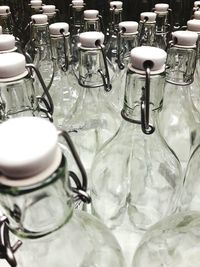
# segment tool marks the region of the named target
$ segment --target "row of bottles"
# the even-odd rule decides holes
[[[199,40],[200,24],[198,6],[198,1],[194,2],[194,18],[187,22],[187,30],[172,22],[170,6],[164,2],[156,4],[154,10],[141,13],[139,22],[133,21],[122,21],[123,3],[119,1],[110,1],[110,22],[107,29],[103,24],[102,18],[97,10],[87,10],[83,0],[73,0],[69,9],[70,24],[63,22],[56,22],[59,12],[54,5],[43,5],[41,1],[31,0],[29,8],[30,21],[22,31],[26,33],[30,31],[28,42],[24,43],[24,39],[14,29],[7,32],[5,25],[0,23],[3,32],[0,36],[0,145],[0,193],[1,211],[5,214],[0,217],[0,257],[6,260],[13,267],[31,265],[38,267],[46,265],[51,266],[116,266],[125,267],[133,260],[132,266],[143,266],[149,262],[152,266],[173,265],[175,261],[188,267],[188,258],[172,257],[165,243],[166,237],[178,240],[172,232],[185,227],[198,227],[199,196],[198,169],[200,143],[199,132]],[[143,237],[134,256],[132,232]],[[174,241],[171,249],[187,249],[188,241],[178,244]],[[5,19],[12,26],[9,6],[1,6],[10,17]],[[116,231],[126,240],[122,242]],[[159,243],[165,248],[160,252]],[[127,229],[128,235],[124,235]]]

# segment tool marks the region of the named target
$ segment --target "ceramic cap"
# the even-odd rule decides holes
[[[72,0],[72,5],[75,6],[79,7],[84,5],[84,1],[82,0]]]
[[[13,35],[9,34],[0,34],[0,52],[7,51],[12,51],[16,49],[15,44],[15,37]]]
[[[172,38],[175,42],[175,45],[183,46],[187,47],[196,46],[196,43],[198,38],[198,34],[194,32],[190,31],[177,31],[172,33]]]
[[[200,20],[194,19],[192,20],[187,21],[187,27],[188,31],[191,31],[200,33]]]
[[[48,19],[47,15],[43,14],[34,14],[36,15],[32,15],[31,18],[32,22],[35,24],[46,24],[48,20]]]
[[[115,6],[115,9],[122,9],[123,3],[122,1],[111,1],[110,4],[110,8],[114,8]]]
[[[124,22],[120,22],[119,25],[119,27],[120,31],[123,27],[125,30],[125,34],[133,34],[137,33],[138,27],[138,23],[134,21],[122,21]]]
[[[98,15],[99,15],[99,11],[97,10],[85,10],[84,13],[84,18],[87,19],[92,20],[93,19],[97,19]]]
[[[64,22],[56,22],[58,23],[54,23],[49,26],[50,34],[53,35],[58,35],[58,36],[62,35],[61,32],[61,30],[64,34],[68,34],[69,32],[69,24]]]
[[[98,41],[99,40],[102,45],[104,41],[104,34],[102,32],[98,32],[92,31],[90,32],[84,32],[79,35],[79,39],[82,47],[89,48],[96,48],[96,41]]]
[[[169,7],[169,5],[164,3],[159,3],[155,5],[155,12],[160,13],[166,13],[168,11]]]
[[[140,17],[141,21],[145,20],[146,16],[148,19],[147,23],[150,22],[155,22],[156,20],[156,13],[154,12],[142,12],[140,15]]]
[[[0,34],[2,34],[2,26],[0,26]]]
[[[0,54],[0,79],[11,78],[15,77],[24,73],[25,71],[26,73],[26,63],[24,55],[21,54],[16,52],[11,52],[13,53],[4,53]]]
[[[132,67],[136,69],[144,71],[145,70],[144,66],[144,62],[149,61],[150,61],[153,63],[153,67],[150,69],[153,71],[157,71],[161,69],[163,69],[164,66],[166,61],[167,53],[163,50],[159,48],[147,46],[140,46],[142,47],[137,47],[131,50],[131,59]]]
[[[195,11],[194,14],[194,19],[200,20],[200,11]]]
[[[30,3],[32,7],[35,7],[42,6],[42,1],[40,0],[32,0]]]
[[[0,15],[5,15],[9,13],[10,13],[10,7],[8,6],[0,6]]]
[[[18,117],[20,118],[11,119],[5,122],[0,125],[0,145],[1,149],[0,158],[0,172],[4,175],[18,180],[36,175],[48,168],[51,163],[53,162],[57,148],[58,137],[56,128],[53,124],[48,121],[41,118],[35,117]]]
[[[194,7],[196,7],[200,6],[200,1],[195,1],[194,3]]]
[[[55,5],[43,5],[42,8],[43,12],[47,14],[51,13],[55,13],[56,8]]]

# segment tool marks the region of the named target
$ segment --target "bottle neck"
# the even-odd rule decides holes
[[[167,33],[167,23],[168,13],[164,14],[157,14],[156,21],[156,33],[158,34],[162,34]]]
[[[41,25],[40,26],[38,25],[32,24],[31,29],[31,34],[30,32],[31,39],[34,43],[34,45],[37,49],[38,48],[42,47],[47,46],[51,47],[51,42],[49,28],[48,22],[47,24]]]
[[[137,34],[133,34],[131,35],[120,35],[119,42],[119,52],[121,56],[122,60],[122,62],[127,64],[130,58],[130,53],[133,48],[137,47],[138,43],[138,36]]]
[[[142,20],[139,24],[139,45],[142,46],[142,45],[151,46],[154,44],[154,38],[156,31],[156,23],[150,23],[142,22]]]
[[[124,104],[122,112],[125,116],[127,120],[136,124],[141,124],[141,119],[142,115],[141,110],[141,104],[142,104],[141,100],[143,96],[144,88],[145,88],[146,80],[145,73],[144,75],[136,73],[129,69],[127,73],[126,87],[125,89]],[[163,97],[163,92],[165,81],[165,73],[163,72],[160,74],[150,75],[150,90],[149,95],[150,93],[149,102],[149,121],[152,126],[155,127],[156,118],[157,114],[161,111],[162,107]]]
[[[110,33],[117,32],[119,28],[119,24],[122,20],[122,10],[116,11],[111,9],[110,12]]]
[[[56,71],[60,70],[65,72],[68,71],[70,62],[71,62],[71,51],[69,39],[69,36],[61,36],[63,37],[51,38],[52,48],[52,56],[54,63],[54,70]]]
[[[95,31],[100,32],[100,27],[101,29],[99,19],[95,20],[86,20],[85,18],[84,23],[84,29],[85,33],[87,31]]]
[[[78,34],[81,30],[83,26],[83,18],[84,6],[80,8],[76,8],[72,7],[72,26],[73,24],[72,31],[72,35],[74,35]]]
[[[69,190],[69,186],[67,183],[65,175],[66,171],[66,160],[63,155],[60,165],[52,175],[43,181],[33,185],[21,187],[13,187],[0,185],[0,192],[1,196],[0,201],[1,207],[8,218],[10,222],[10,228],[17,235],[29,238],[36,238],[44,236],[58,229],[69,220],[72,214],[72,199]]]

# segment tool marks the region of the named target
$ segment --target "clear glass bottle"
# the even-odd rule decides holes
[[[59,23],[54,23],[49,26],[51,38],[53,58],[54,64],[54,76],[51,87],[49,91],[53,100],[54,104],[54,111],[53,116],[54,122],[57,126],[61,126],[65,117],[66,116],[70,116],[73,108],[78,97],[78,93],[77,86],[78,82],[74,73],[73,69],[71,52],[70,41],[69,24],[62,22],[57,22]]]
[[[139,44],[140,46],[144,45],[149,46],[154,46],[155,44],[156,25],[156,18],[157,14],[154,12],[142,12],[140,15],[140,19],[138,31]]]
[[[109,26],[107,34],[106,45],[106,55],[113,65],[116,72],[118,70],[118,66],[116,62],[117,58],[118,46],[118,38],[119,24],[122,20],[123,4],[123,2],[121,1],[111,1],[110,4],[110,19]]]
[[[111,86],[106,62],[104,49],[103,45],[104,37],[103,33],[97,32],[85,32],[80,34],[80,41],[81,45],[79,48],[79,77],[77,77],[79,85],[79,96],[75,105],[74,113],[66,117],[63,124],[63,128],[69,131],[71,137],[77,148],[77,149],[87,171],[89,172],[94,157],[99,147],[115,133],[118,127],[120,117],[113,107],[109,93],[107,91],[111,90]]]
[[[27,116],[43,116],[47,117],[51,119],[53,111],[53,105],[52,100],[37,69],[32,64],[26,65],[25,61],[25,57],[21,54],[14,52],[10,53],[3,51],[5,52],[0,54],[0,122],[14,117]],[[43,92],[43,96],[36,96],[35,89],[33,81],[33,73],[37,74],[44,88]]]
[[[197,119],[199,115],[195,108],[191,98],[191,86],[196,64],[196,50],[197,34],[189,31],[177,31],[173,33],[173,42],[168,51],[166,74],[166,82],[163,106],[162,112],[160,114],[159,120],[160,130],[163,136],[170,147],[174,151],[181,163],[184,172],[192,152],[200,142],[200,137],[199,133],[200,129],[199,119]]]
[[[52,55],[52,49],[49,28],[48,19],[47,15],[41,14],[36,14],[31,16],[30,35],[30,41],[27,43],[26,48],[27,53],[31,56],[34,64],[37,67],[41,74],[48,89],[49,90],[51,86],[53,78],[54,73]],[[42,88],[39,85],[38,81],[36,78],[37,90],[39,91],[35,92],[41,95]]]
[[[155,42],[155,46],[160,48],[164,50],[166,50],[167,46],[167,36],[170,26],[168,23],[169,23],[169,5],[167,4],[161,3],[155,5],[154,11],[156,14],[156,25]]]
[[[194,80],[192,84],[191,85],[191,94],[192,100],[195,106],[195,107],[198,111],[200,113],[200,74],[200,19],[192,19],[187,22],[187,30],[189,31],[196,32],[198,35],[197,46],[196,65],[195,71],[194,74]],[[199,12],[199,16],[200,15],[200,11],[196,11],[195,13]],[[198,17],[198,14],[195,15]]]
[[[114,237],[102,223],[90,215],[81,211],[73,209],[73,193],[77,193],[78,198],[87,202],[89,199],[86,192],[86,178],[83,166],[80,168],[84,174],[82,183],[76,176],[77,187],[71,188],[69,178],[70,173],[67,166],[67,160],[62,153],[58,145],[58,133],[54,125],[48,121],[33,117],[25,118],[19,118],[10,120],[0,125],[1,152],[0,161],[1,178],[0,187],[0,206],[5,215],[0,217],[1,233],[0,240],[3,241],[1,257],[7,260],[11,267],[16,266],[25,267],[29,266],[40,267],[44,266],[53,267],[57,266],[62,267],[92,267],[96,266],[103,267],[124,267],[124,260],[119,246]],[[66,140],[70,148],[71,152],[79,163],[79,168],[81,163],[67,133],[65,132],[59,132]],[[10,247],[9,234],[13,245],[16,239],[17,241],[14,246]]]
[[[101,17],[99,16],[99,12],[98,10],[94,10],[90,9],[91,10],[85,10],[84,13],[84,23],[83,30],[84,32],[88,31],[92,31],[103,32],[102,25]]]
[[[113,99],[115,99],[115,105],[116,107],[119,111],[120,112],[123,106],[123,102],[125,86],[126,74],[127,69],[130,62],[130,51],[138,45],[138,23],[134,21],[124,21],[120,23],[119,24],[118,42],[117,61],[118,67],[120,71],[119,72],[112,81],[112,85],[114,89],[114,90],[110,93],[113,94]]]
[[[15,33],[14,32],[14,28],[11,14],[10,9],[10,7],[8,6],[0,6],[0,24],[2,27],[2,33],[11,34]]]
[[[94,160],[91,170],[91,185],[92,207],[93,212],[96,216],[100,217],[105,224],[111,228],[115,228],[124,224],[128,217],[135,230],[145,230],[152,225],[168,214],[172,212],[177,189],[181,181],[181,176],[180,165],[176,157],[170,150],[166,143],[160,134],[157,119],[159,113],[162,108],[163,92],[165,80],[165,68],[166,52],[161,49],[154,47],[143,46],[135,48],[131,51],[131,63],[127,72],[126,85],[124,100],[124,106],[121,113],[123,119],[120,127],[116,134],[100,149]]]
[[[200,213],[190,212],[181,213],[175,214],[164,219],[160,222],[148,230],[139,245],[133,258],[132,267],[142,267],[146,266],[157,267],[166,267],[170,266],[177,267],[191,267],[199,265],[200,245],[200,234],[199,236],[200,228]]]

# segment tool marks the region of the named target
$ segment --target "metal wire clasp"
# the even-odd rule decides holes
[[[146,42],[147,35],[146,37],[145,30],[145,26],[146,22],[150,19],[146,16],[142,22],[141,30],[140,31],[139,42],[139,46],[144,45],[142,44]]]
[[[143,133],[148,134],[148,135],[153,133],[155,131],[155,127],[151,126],[149,122],[150,96],[150,77],[151,69],[153,66],[153,62],[149,60],[148,60],[144,62],[143,65],[145,69],[146,80],[145,81],[145,87],[142,87],[141,107],[141,128],[143,132]]]
[[[80,200],[84,202],[85,203],[89,203],[91,202],[91,198],[87,192],[87,181],[88,181],[86,172],[84,167],[81,161],[73,143],[69,135],[66,131],[59,131],[58,134],[64,138],[69,148],[78,167],[80,171],[82,178],[82,184],[81,182],[77,175],[73,172],[71,171],[69,171],[69,175],[75,183],[76,187],[72,187],[72,191],[76,194],[75,201],[78,200]]]
[[[103,69],[99,69],[98,71],[100,74],[102,78],[104,87],[104,90],[108,92],[109,91],[113,88],[112,87],[110,80],[110,77],[109,73],[108,68],[106,57],[106,55],[104,51],[104,47],[101,44],[100,40],[97,40],[95,43],[96,47],[101,49],[102,55],[103,55],[103,59],[105,67],[105,75],[102,70]]]
[[[9,232],[9,222],[8,218],[4,215],[0,217],[0,259],[4,259],[8,262],[11,267],[15,267],[17,266],[17,262],[15,258],[14,254],[17,250],[22,244],[22,243],[19,239],[12,247],[10,243]]]
[[[116,61],[120,70],[123,70],[125,66],[124,65],[121,60],[121,35],[126,32],[126,28],[124,27],[122,27],[120,31],[117,31],[117,44],[118,42],[117,49],[117,59]]]
[[[45,84],[43,79],[39,71],[35,66],[34,64],[26,64],[26,68],[30,69],[30,71],[34,70],[42,86],[44,92],[43,96],[37,96],[37,99],[43,103],[45,105],[46,109],[45,109],[41,107],[40,106],[40,110],[46,114],[50,121],[52,121],[52,117],[54,109],[53,101],[49,93],[49,91]],[[45,97],[46,95],[46,99]]]
[[[62,35],[63,39],[64,53],[64,64],[62,65],[62,69],[65,73],[68,69],[69,67],[69,62],[66,49],[66,36],[63,28],[62,30],[61,28],[60,32]]]

